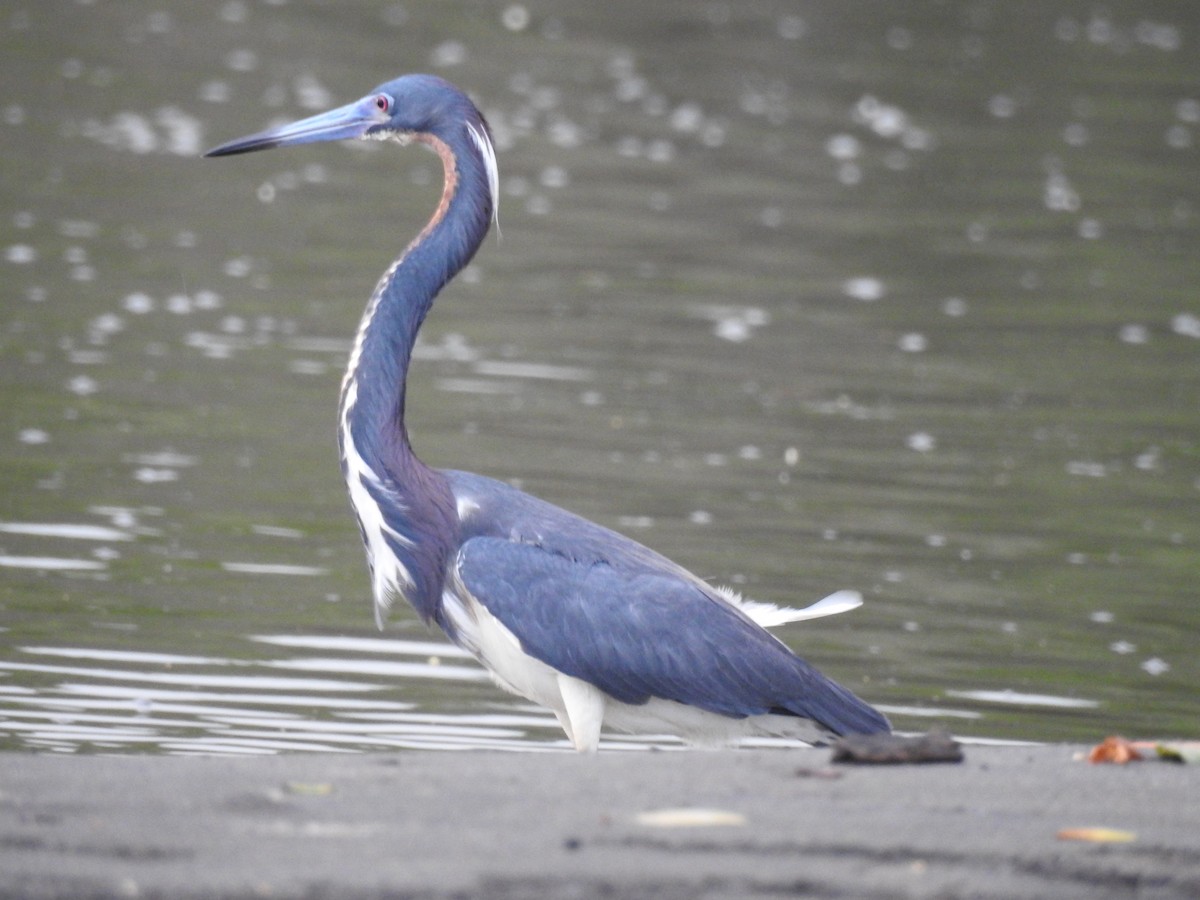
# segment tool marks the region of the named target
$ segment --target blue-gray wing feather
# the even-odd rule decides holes
[[[620,565],[597,555],[582,560],[562,551],[500,537],[482,536],[469,539],[461,547],[456,564],[463,584],[479,602],[517,637],[526,653],[560,671],[590,683],[623,703],[643,704],[653,697],[671,700],[727,716],[742,717],[771,713],[804,716],[839,734],[884,731],[890,727],[881,714],[792,653],[765,630],[700,585],[671,570],[659,571],[648,565]]]

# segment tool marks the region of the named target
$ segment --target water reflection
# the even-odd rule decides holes
[[[552,714],[521,701],[496,699],[480,709],[456,714],[424,710],[416,703],[383,698],[405,693],[414,680],[487,682],[486,674],[471,662],[464,666],[445,660],[468,660],[465,652],[443,643],[336,636],[256,635],[250,642],[297,651],[299,655],[273,659],[225,658],[56,646],[15,647],[17,659],[0,660],[0,673],[36,680],[38,688],[0,685],[0,733],[7,744],[54,752],[117,752],[150,751],[178,754],[245,754],[295,751],[338,752],[403,749],[571,750]],[[671,736],[608,737],[602,746],[609,750],[679,747]],[[978,711],[897,706],[886,711],[907,716],[972,721],[982,718]],[[991,696],[981,692],[970,698],[993,702],[1050,703],[1054,698]],[[761,739],[746,741],[747,746],[789,746],[785,740]],[[275,675],[278,670],[308,673],[302,677]]]
[[[335,469],[331,414],[356,317],[378,274],[438,200],[437,164],[375,145],[248,162],[254,173],[233,179],[194,158],[213,139],[328,106],[404,69],[434,69],[474,91],[492,121],[500,150],[502,231],[440,301],[418,347],[412,395],[414,438],[430,462],[492,474],[635,536],[702,573],[758,597],[798,605],[843,586],[862,590],[868,604],[844,621],[784,630],[797,650],[914,729],[936,721],[993,738],[1090,739],[1100,733],[1191,734],[1200,474],[1197,131],[1200,113],[1192,22],[1184,13],[1132,2],[1085,10],[1055,5],[810,3],[798,12],[727,3],[471,6],[411,3],[349,9],[335,18],[306,3],[130,3],[15,5],[0,17],[4,73],[0,337],[0,720],[11,747],[232,752],[364,748],[389,739],[450,745],[561,746],[545,715],[512,704],[445,648],[414,651],[315,641],[370,628],[362,559]],[[394,634],[425,634],[400,614]]]
[[[386,699],[409,679],[486,681],[482,669],[445,663],[441,660],[462,658],[462,653],[449,645],[393,640],[258,635],[250,641],[300,651],[302,656],[260,660],[62,647],[24,646],[16,648],[17,658],[0,661],[0,672],[38,679],[38,689],[0,686],[0,732],[23,747],[59,752],[128,752],[136,750],[173,753],[240,754],[304,751],[337,752],[408,748],[565,749],[556,721],[547,713],[498,703],[495,710],[455,714],[420,711],[414,703]],[[276,675],[280,669],[308,673],[301,677]]]

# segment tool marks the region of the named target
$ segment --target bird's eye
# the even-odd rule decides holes
[[[378,94],[374,100],[374,104],[377,110],[384,113],[390,113],[393,102],[391,97],[385,94]]]

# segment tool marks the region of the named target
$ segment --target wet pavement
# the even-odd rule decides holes
[[[1196,767],[1149,761],[1125,767],[1088,765],[1077,746],[968,746],[962,764],[860,767],[829,765],[829,750],[709,752],[611,752],[593,756],[496,752],[286,755],[240,759],[204,757],[72,757],[5,755],[0,760],[0,896],[47,898],[168,897],[398,898],[849,897],[1193,897],[1200,894],[1197,797],[1200,775]],[[1117,842],[1064,840],[1062,831],[1094,828]]]

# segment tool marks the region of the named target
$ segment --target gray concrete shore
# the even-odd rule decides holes
[[[1152,761],[1121,767],[1087,765],[1073,746],[967,747],[965,763],[919,766],[829,766],[829,750],[540,754],[410,752],[388,755],[296,755],[250,758],[0,756],[0,897],[41,898],[163,897],[178,898],[668,898],[799,897],[1144,898],[1200,896],[1200,768]],[[1133,839],[1114,844],[1063,840],[1060,830],[1090,827],[1117,828]]]

